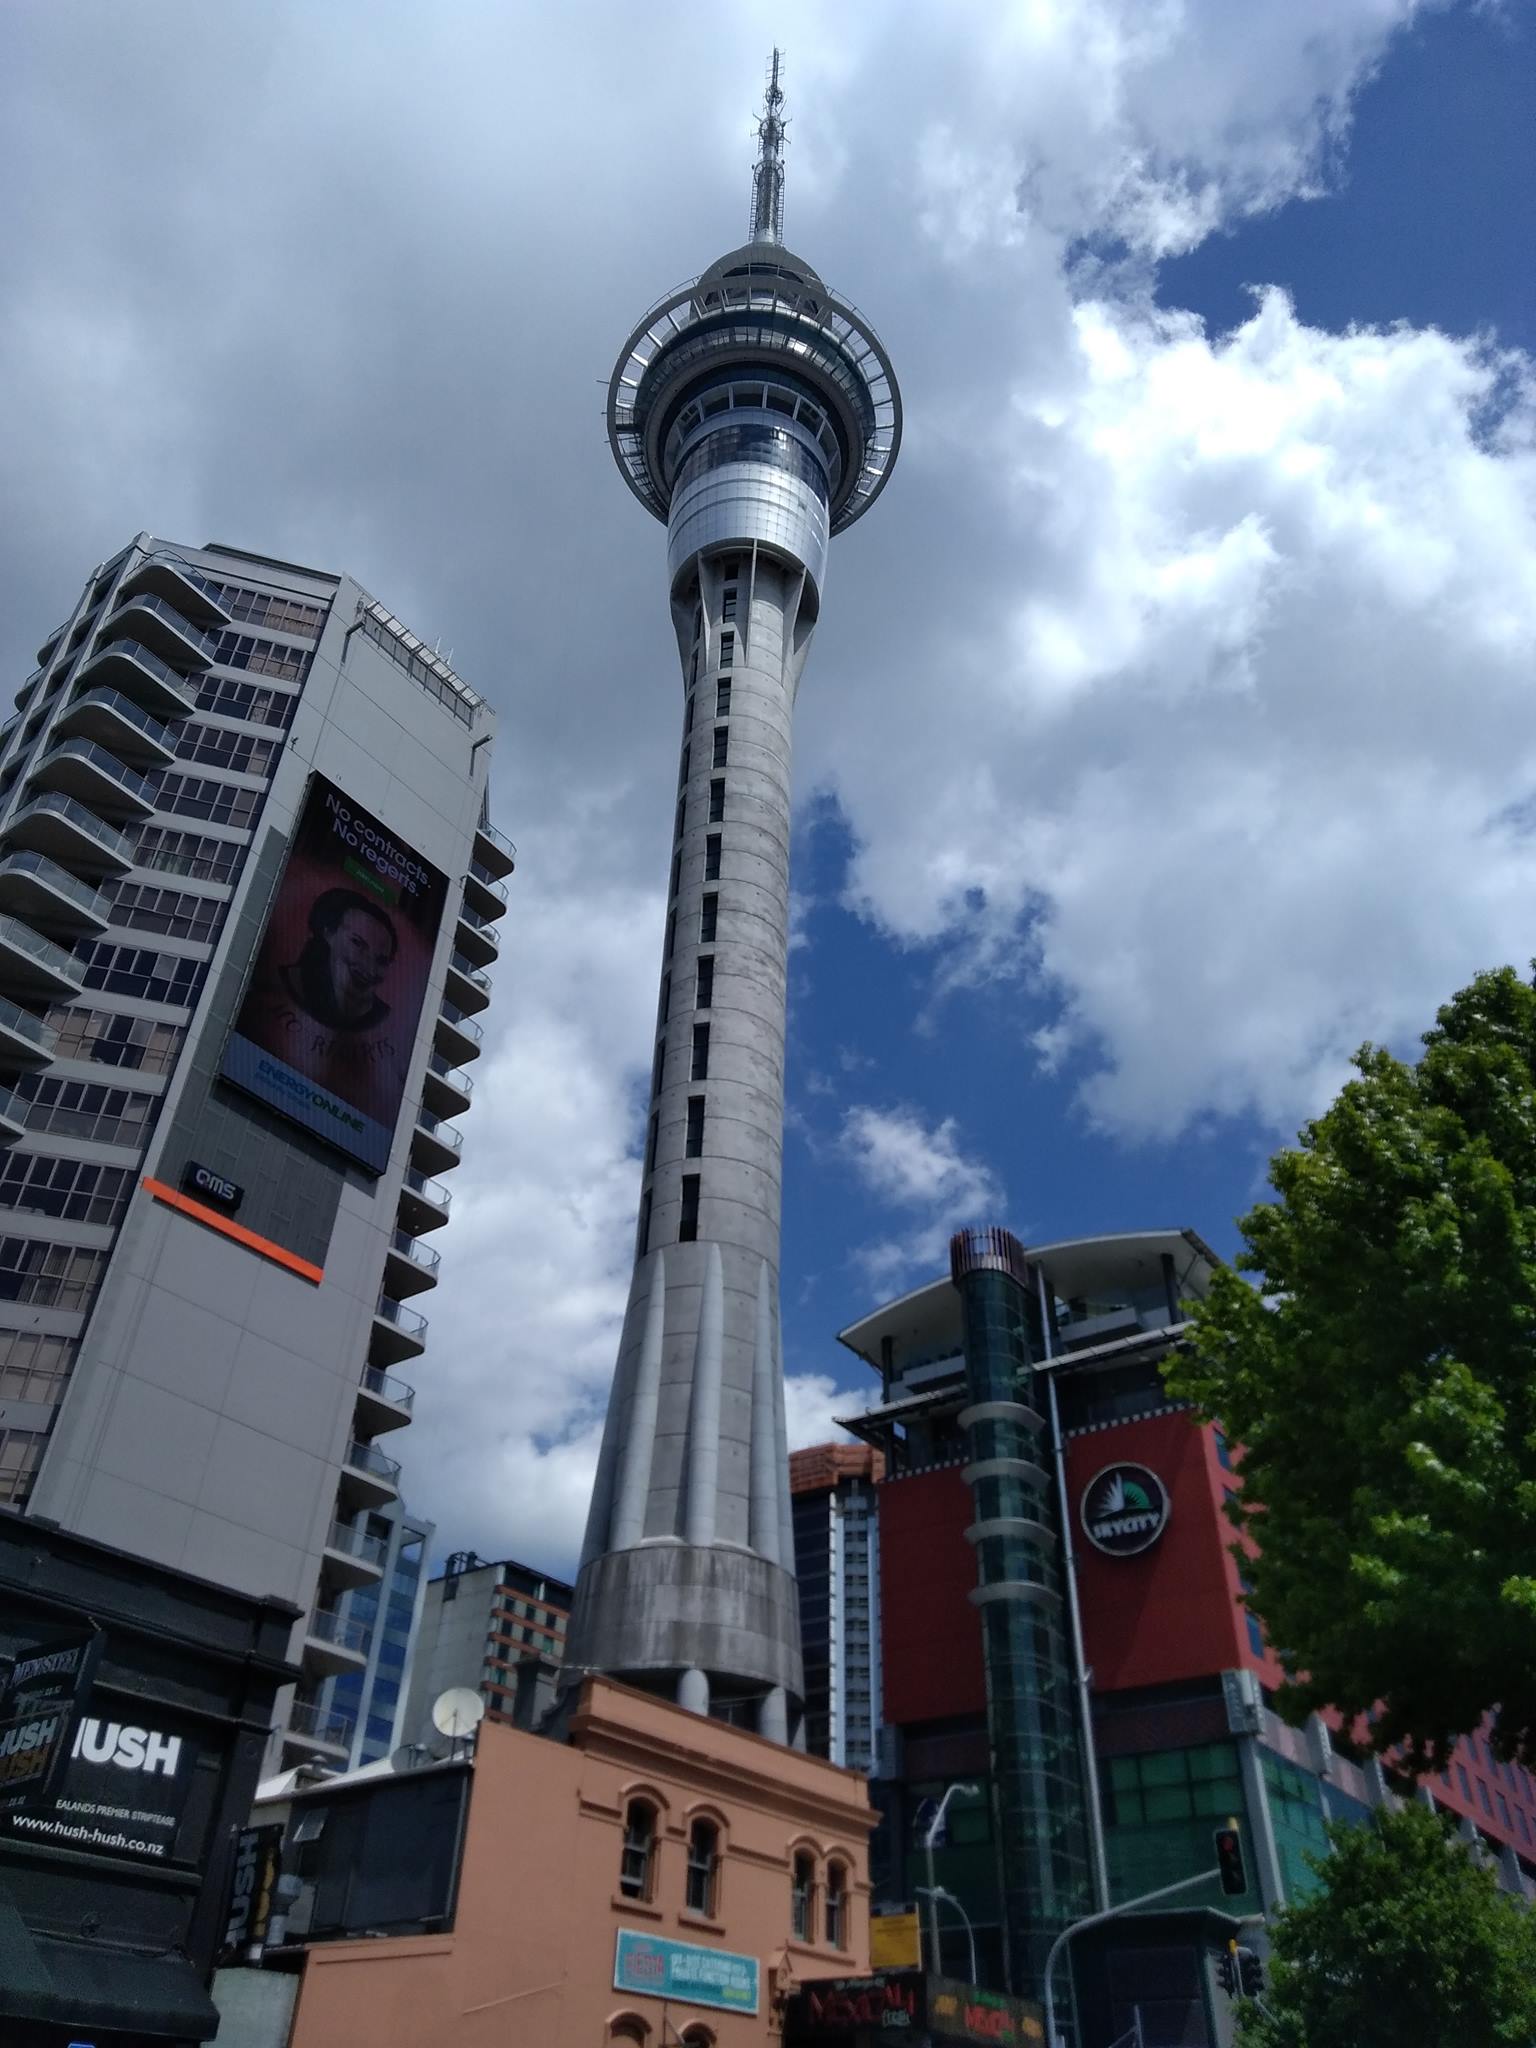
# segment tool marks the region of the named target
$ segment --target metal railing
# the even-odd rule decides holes
[[[30,850],[17,850],[0,857],[0,874],[23,872],[33,874],[93,918],[107,922],[107,908],[100,891],[74,875],[49,856]]]
[[[66,708],[66,718],[78,708],[94,706],[113,712],[169,754],[175,754],[176,741],[169,728],[146,712],[121,691],[103,686],[84,691]]]
[[[515,860],[516,854],[516,847],[509,837],[488,822],[482,821],[477,824],[475,833],[486,838],[509,858]]]
[[[403,1230],[397,1230],[392,1236],[392,1249],[425,1272],[436,1272],[441,1265],[441,1254],[425,1245]]]
[[[7,832],[28,817],[44,812],[64,817],[125,865],[133,864],[134,855],[130,841],[124,833],[104,820],[77,799],[61,792],[46,792],[38,795],[14,813],[6,822]]]
[[[69,951],[37,932],[28,924],[13,916],[0,914],[0,942],[28,956],[61,979],[76,987],[82,984],[84,970],[81,964]]]
[[[387,1457],[374,1446],[355,1439],[348,1444],[345,1463],[356,1470],[366,1472],[392,1484],[397,1483],[401,1469],[400,1462]]]
[[[356,1716],[333,1708],[325,1708],[318,1703],[296,1699],[291,1703],[287,1732],[300,1738],[343,1748],[350,1746]]]
[[[387,1558],[388,1548],[387,1540],[340,1522],[332,1522],[327,1536],[326,1547],[358,1558],[365,1562],[382,1567]]]
[[[0,1027],[26,1039],[44,1051],[50,1051],[56,1042],[57,1033],[55,1028],[45,1023],[43,1019],[26,1010],[8,998],[0,997]]]
[[[33,779],[52,763],[64,758],[80,759],[97,768],[136,799],[150,808],[154,806],[155,792],[145,778],[130,768],[108,749],[94,741],[70,737],[51,749],[35,764],[31,774]]]
[[[509,902],[509,893],[503,880],[495,876],[479,861],[471,860],[468,872],[478,883],[500,899],[504,904]]]
[[[0,1120],[19,1127],[25,1127],[27,1118],[27,1101],[19,1095],[16,1090],[8,1088],[0,1088]]]
[[[473,965],[463,954],[456,951],[451,955],[450,966],[474,985],[488,994],[491,990],[492,984],[488,975]]]
[[[447,1188],[417,1169],[408,1169],[404,1177],[404,1186],[421,1197],[425,1201],[446,1211],[451,1206],[451,1193]]]
[[[310,1616],[307,1631],[309,1635],[361,1655],[366,1655],[369,1637],[366,1623],[341,1615],[337,1610],[316,1608]]]
[[[446,999],[441,1005],[440,1016],[447,1022],[464,1035],[477,1043],[483,1040],[483,1028],[470,1016]]]
[[[106,643],[95,650],[81,668],[80,675],[86,674],[96,661],[110,655],[120,654],[133,660],[182,698],[189,713],[194,707],[192,698],[188,692],[188,679],[142,643],[129,637]]]
[[[364,1368],[361,1383],[364,1388],[378,1397],[410,1412],[413,1407],[416,1389],[406,1383],[394,1378],[379,1368],[369,1366]]]
[[[429,1068],[431,1073],[448,1082],[456,1089],[467,1096],[472,1095],[474,1087],[473,1080],[461,1069],[441,1055],[434,1054],[429,1061]]]
[[[464,1140],[461,1132],[424,1109],[417,1110],[417,1127],[433,1137],[447,1149],[457,1155],[462,1152]]]
[[[409,1309],[381,1293],[376,1304],[376,1315],[412,1338],[424,1338],[428,1327],[427,1319],[415,1311]]]
[[[165,599],[149,593],[139,593],[124,598],[113,610],[111,617],[116,618],[131,609],[146,610],[166,622],[210,661],[214,658],[215,642],[196,627],[181,613]]]

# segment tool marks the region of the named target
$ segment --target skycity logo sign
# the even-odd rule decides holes
[[[1081,1502],[1081,1522],[1088,1539],[1101,1551],[1110,1556],[1130,1556],[1146,1550],[1161,1537],[1170,1517],[1170,1500],[1166,1489],[1157,1475],[1139,1464],[1119,1463],[1103,1469],[1086,1485]]]

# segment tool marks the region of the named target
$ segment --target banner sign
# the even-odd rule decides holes
[[[233,1964],[258,1960],[272,1923],[285,1829],[281,1823],[243,1830],[239,1838],[232,1881],[230,1909],[223,1942],[222,1961]]]
[[[875,1971],[918,1967],[921,1961],[919,1921],[916,1913],[873,1914],[870,1921],[870,1964]]]
[[[785,2048],[874,2048],[874,2044],[902,2040],[968,2048],[973,2044],[998,2044],[998,2048],[1043,2048],[1044,2029],[1039,2005],[913,1969],[878,1971],[862,1978],[820,1980],[804,1984],[790,1999],[784,2030]]]
[[[77,1721],[51,1798],[34,1809],[0,1807],[0,1835],[142,1861],[195,1861],[203,1850],[210,1801],[217,1787],[217,1774],[197,1769],[202,1756],[198,1735],[87,1714]]]
[[[760,1967],[757,1958],[622,1929],[618,1930],[613,1988],[755,2016],[758,2012]]]
[[[224,1078],[340,1150],[372,1174],[385,1170],[393,1140],[447,896],[447,878],[321,775],[313,774],[221,1068]]]
[[[0,1811],[44,1803],[52,1796],[69,1753],[78,1713],[87,1700],[103,1637],[92,1624],[79,1627],[43,1630],[18,1649],[0,1676]]]
[[[1102,1469],[1086,1486],[1081,1498],[1080,1512],[1084,1532],[1097,1549],[1110,1556],[1131,1556],[1146,1550],[1160,1538],[1171,1515],[1168,1492],[1160,1478],[1147,1467],[1132,1463],[1117,1463]]]

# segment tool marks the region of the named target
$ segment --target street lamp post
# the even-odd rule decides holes
[[[1053,1983],[1054,1971],[1059,1954],[1074,1935],[1131,1911],[1220,1878],[1221,1872],[1218,1866],[1071,1923],[1058,1934],[1048,1952],[1044,1974],[1044,1993],[1046,2048],[1058,2048]]]
[[[956,1909],[964,1923],[968,1940],[970,1968],[970,1980],[974,1988],[978,1984],[977,1961],[973,1927],[966,1910],[958,1898],[944,1887],[916,1887],[920,1893],[928,1894],[935,1903],[941,1900]]]
[[[925,1832],[924,1843],[928,1884],[923,1889],[927,1891],[929,1898],[930,1967],[936,1973],[940,1968],[939,1930],[933,1850],[941,1832],[949,1803],[956,1791],[975,1798],[980,1796],[980,1786],[955,1782],[947,1787]]]

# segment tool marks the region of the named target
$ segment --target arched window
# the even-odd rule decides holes
[[[847,1869],[841,1862],[833,1861],[828,1864],[825,1894],[825,1934],[827,1945],[839,1949],[847,1947]]]
[[[698,2023],[694,2023],[683,2030],[680,2038],[685,2048],[715,2048],[716,2036],[708,2027]]]
[[[813,1937],[814,1922],[815,1860],[808,1850],[797,1850],[793,1856],[791,1894],[791,1929],[793,1937],[809,1942]]]
[[[715,1910],[719,1857],[719,1830],[711,1820],[700,1818],[693,1822],[689,1833],[686,1890],[687,1910],[706,1916],[714,1916]]]
[[[620,1891],[624,1896],[644,1901],[650,1897],[653,1879],[656,1841],[656,1810],[648,1801],[633,1799],[627,1806],[620,1876]]]
[[[642,2048],[650,2031],[648,2024],[637,2014],[622,2014],[611,2021],[607,2037],[609,2044],[624,2044],[624,2048]]]

